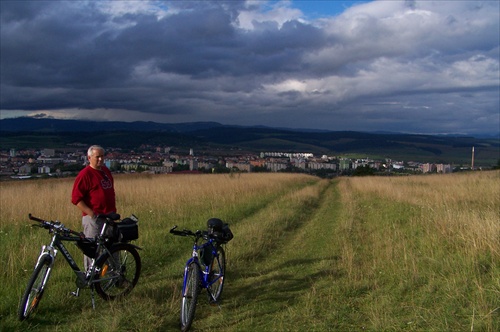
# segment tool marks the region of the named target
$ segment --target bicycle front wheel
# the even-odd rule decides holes
[[[46,255],[39,263],[35,268],[31,276],[26,289],[24,293],[20,304],[18,310],[18,318],[22,321],[28,318],[32,312],[36,309],[43,295],[46,283],[50,274],[51,264],[51,259]]]
[[[222,292],[224,283],[226,262],[224,249],[219,245],[216,247],[217,255],[213,259],[211,265],[209,277],[209,288],[208,286],[209,300],[211,302],[219,302]]]
[[[195,312],[197,301],[198,296],[200,289],[200,269],[199,265],[192,261],[185,269],[181,308],[181,331],[188,331],[194,319]]]
[[[141,269],[141,260],[138,252],[131,244],[119,244],[114,246],[107,252],[97,259],[96,266],[99,272],[96,277],[95,289],[99,296],[105,300],[112,300],[127,295],[134,288],[138,281]]]

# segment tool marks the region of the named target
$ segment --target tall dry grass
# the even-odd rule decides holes
[[[260,174],[172,175],[115,175],[115,187],[118,211],[123,217],[133,214],[139,217],[141,228],[141,237],[138,243],[147,243],[163,237],[174,224],[182,227],[203,228],[207,219],[211,217],[218,217],[230,222],[235,222],[259,209],[261,200],[255,198],[276,195],[289,186],[299,186],[311,181],[312,177],[286,174]],[[47,235],[43,232],[29,228],[28,214],[49,220],[58,220],[74,230],[81,230],[81,213],[71,202],[71,191],[74,179],[50,179],[31,181],[13,181],[0,183],[0,238],[4,237],[2,249],[11,245],[16,250],[1,250],[2,260],[8,263],[4,273],[13,279],[19,271],[19,266],[25,266],[34,259],[38,251],[38,244],[36,248],[31,247],[23,240],[27,235],[36,237],[36,243],[48,242]],[[20,258],[18,250],[23,253]],[[162,259],[156,256],[155,260]]]
[[[500,182],[500,171],[441,175],[383,178],[375,177],[342,179],[339,184],[344,210],[340,226],[341,238],[342,265],[348,273],[349,279],[361,289],[365,288],[370,297],[370,306],[366,310],[373,326],[382,329],[393,323],[390,312],[395,313],[395,303],[401,304],[401,311],[396,315],[410,324],[421,323],[412,327],[418,329],[436,329],[422,320],[438,322],[446,317],[448,329],[464,329],[463,322],[468,321],[470,330],[493,330],[498,324],[500,313]]]
[[[394,202],[407,203],[413,208],[420,209],[420,217],[415,219],[414,222],[425,226],[428,236],[435,237],[437,243],[444,240],[465,254],[472,254],[482,252],[489,252],[500,258],[500,172],[476,172],[469,173],[446,175],[436,175],[416,177],[400,177],[384,179],[374,177],[368,178],[354,178],[349,181],[354,192],[384,198]]]
[[[77,301],[66,296],[74,286],[72,273],[59,257],[47,296],[42,302],[36,317],[25,325],[16,322],[13,312],[35,261],[40,245],[50,240],[45,231],[31,229],[26,215],[30,212],[41,217],[60,220],[76,229],[80,228],[80,214],[70,202],[72,179],[0,183],[0,257],[5,266],[0,275],[0,328],[79,331],[86,330],[130,330],[153,331],[174,330],[178,328],[181,277],[184,264],[190,253],[190,241],[167,233],[174,224],[191,229],[204,228],[206,219],[215,216],[230,222],[235,238],[227,245],[228,273],[221,309],[210,307],[202,298],[196,313],[195,328],[208,331],[313,330],[320,331],[371,330],[441,331],[446,330],[497,331],[500,326],[500,283],[499,248],[500,172],[475,172],[458,174],[429,176],[341,178],[330,181],[299,174],[168,175],[116,175],[117,206],[123,216],[133,213],[140,218],[140,238],[135,243],[142,247],[143,270],[138,286],[124,302],[104,303],[98,300],[98,311],[91,310],[88,297]]]
[[[225,174],[209,175],[115,175],[115,186],[118,212],[124,216],[134,213],[144,218],[145,223],[149,220],[170,219],[175,222],[181,219],[219,214],[221,210],[230,216],[235,203],[257,195],[277,194],[291,182],[298,183],[302,182],[295,175],[284,174],[241,174],[229,175]],[[32,181],[12,181],[0,183],[0,228],[21,223],[26,223],[28,212],[45,219],[59,220],[70,226],[78,228],[82,217],[76,207],[71,204],[71,191],[74,179],[51,179]],[[311,179],[305,176],[301,179]]]

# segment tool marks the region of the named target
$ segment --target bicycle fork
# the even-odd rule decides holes
[[[40,263],[41,265],[46,258],[50,259],[50,262],[44,277],[44,279],[41,284],[39,292],[43,291],[51,273],[52,269],[55,259],[55,257],[57,253],[57,249],[55,249],[51,246],[43,245],[36,263],[34,267],[34,271],[39,265]]]

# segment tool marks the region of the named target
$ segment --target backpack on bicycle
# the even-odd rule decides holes
[[[128,242],[139,238],[138,225],[138,219],[133,213],[130,217],[124,218],[120,223],[116,223],[115,232],[114,236],[116,241],[123,242]]]
[[[224,244],[228,242],[233,239],[234,235],[230,229],[228,224],[217,218],[212,218],[207,221],[208,234],[220,244]]]

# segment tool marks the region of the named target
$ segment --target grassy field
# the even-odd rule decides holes
[[[0,258],[4,266],[0,275],[0,331],[174,331],[179,329],[180,295],[183,266],[190,253],[191,242],[186,238],[174,237],[167,232],[175,224],[181,228],[202,229],[209,217],[218,217],[230,223],[235,237],[226,247],[228,261],[226,282],[220,307],[209,305],[205,295],[200,298],[192,331],[500,331],[500,171],[444,175],[397,177],[363,177],[326,180],[299,174],[271,174],[116,176],[117,205],[123,217],[135,213],[140,218],[140,238],[135,243],[143,248],[141,254],[143,269],[138,285],[126,299],[114,302],[97,301],[96,311],[91,308],[90,292],[86,291],[77,299],[68,295],[75,288],[73,272],[59,255],[46,292],[35,314],[26,322],[17,322],[17,307],[42,244],[46,244],[50,238],[45,230],[31,228],[27,213],[47,219],[58,219],[73,229],[80,229],[80,218],[76,208],[70,204],[71,179],[0,183]],[[73,255],[82,257],[74,245],[67,245]]]

